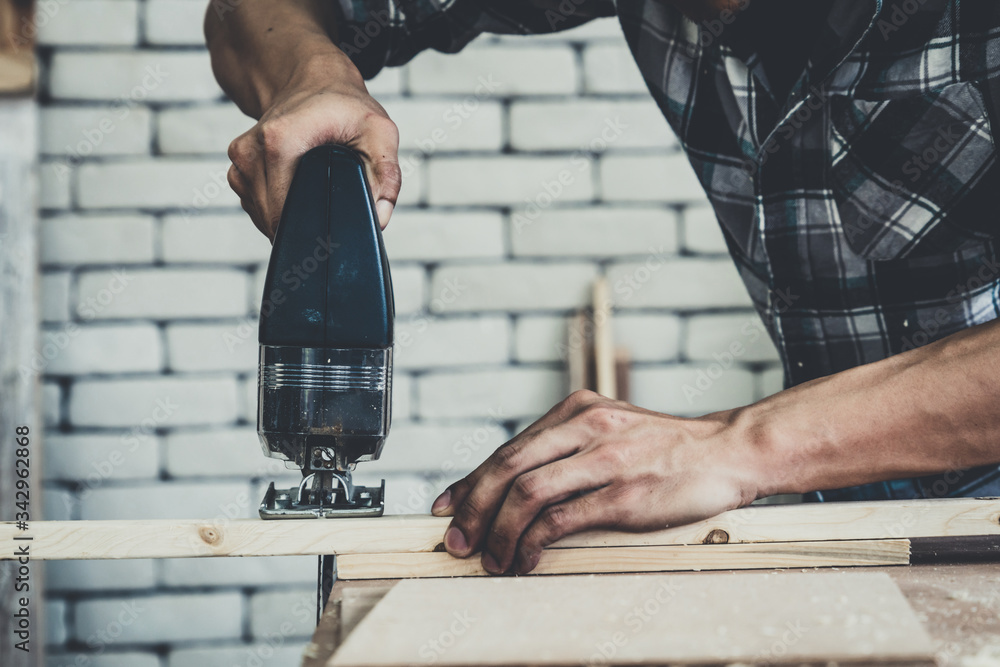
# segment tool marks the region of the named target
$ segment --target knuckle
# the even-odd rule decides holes
[[[510,473],[518,469],[522,456],[519,448],[511,444],[507,444],[496,450],[492,456],[492,463],[495,469],[501,473]]]
[[[597,432],[606,433],[611,431],[620,426],[622,419],[617,408],[612,404],[604,402],[596,402],[588,405],[581,410],[578,417],[583,420],[586,425]]]
[[[276,119],[263,122],[260,126],[260,143],[263,149],[264,155],[267,160],[274,160],[280,157],[284,152],[284,148],[287,143],[288,135],[288,130],[285,123]]]
[[[238,169],[245,171],[252,159],[252,154],[249,149],[252,144],[252,140],[248,140],[247,135],[242,135],[232,141],[229,145],[227,153],[230,160]]]
[[[563,402],[568,407],[574,409],[579,409],[592,404],[599,399],[600,395],[593,391],[585,389],[573,391]]]
[[[398,147],[399,133],[397,125],[386,115],[383,113],[370,112],[366,119],[366,123],[372,132],[384,140],[388,140]]]
[[[548,544],[564,534],[570,526],[571,516],[565,505],[559,504],[548,507],[541,516],[541,524],[544,530],[543,540]]]
[[[456,512],[455,519],[461,525],[466,526],[479,522],[484,516],[485,512],[483,507],[475,496],[471,495],[464,500]]]
[[[516,499],[524,504],[531,505],[535,505],[541,501],[544,491],[544,485],[537,474],[529,473],[517,478],[511,487],[511,491]]]

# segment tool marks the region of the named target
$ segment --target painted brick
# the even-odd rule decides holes
[[[536,47],[526,46],[515,49],[497,46],[475,46],[464,49],[461,58],[429,51],[424,53],[409,65],[409,90],[415,94],[438,93],[466,95],[483,100],[500,95],[538,94],[542,95],[569,94],[575,92],[578,83],[574,53],[570,48],[553,45]]]
[[[149,433],[150,429],[183,425],[208,424],[225,424],[235,421],[237,414],[237,385],[235,379],[226,377],[184,377],[172,376],[147,379],[105,379],[82,380],[75,383],[71,389],[70,420],[75,426],[98,426],[135,428],[142,433]]]
[[[373,79],[366,81],[366,87],[369,93],[377,98],[384,96],[390,96],[399,94],[403,89],[403,73],[406,68],[385,68]]]
[[[427,160],[422,155],[404,150],[398,155],[402,176],[402,183],[396,206],[399,208],[424,205],[427,201]]]
[[[45,578],[47,590],[55,592],[104,592],[153,588],[156,583],[154,561],[150,559],[122,559],[118,560],[84,560],[54,561],[46,564]]]
[[[76,161],[95,155],[123,155],[148,154],[151,143],[151,114],[149,110],[141,106],[93,107],[57,107],[46,107],[40,110],[40,152],[45,155],[66,156]],[[86,0],[86,3],[76,2],[66,6],[75,8],[94,0]],[[118,4],[119,0],[113,0],[114,4]]]
[[[684,247],[691,252],[706,254],[720,254],[728,252],[724,236],[713,209],[709,207],[699,206],[683,209]]]
[[[141,520],[152,519],[209,519],[223,522],[233,518],[249,518],[257,516],[259,497],[249,495],[249,484],[213,481],[204,483],[175,482],[139,485],[121,485],[96,488],[80,499],[80,518],[84,520],[106,518]]]
[[[638,67],[626,45],[622,44],[604,44],[590,45],[585,48],[583,65],[584,77],[584,90],[589,93],[648,93]]]
[[[68,208],[71,202],[70,187],[70,180],[72,169],[66,162],[42,161],[39,166],[39,204],[42,209],[61,209]]]
[[[392,383],[392,402],[391,407],[393,420],[405,420],[415,416],[415,409],[413,405],[414,387],[413,377],[407,373],[397,372],[394,370]],[[256,407],[256,398],[254,404]]]
[[[748,307],[752,305],[732,262],[727,259],[651,258],[647,262],[619,263],[612,265],[609,270],[609,281],[613,298],[617,307],[632,309],[648,307],[675,308]]]
[[[624,348],[633,362],[659,362],[675,360],[679,354],[680,344],[680,322],[677,316],[653,314],[626,314],[616,313],[613,317],[613,337],[616,348]],[[564,317],[540,316],[524,316],[518,318],[515,329],[516,360],[524,362],[565,362],[564,355],[570,342],[580,340],[575,334],[571,339],[569,332],[570,320]]]
[[[385,515],[428,514],[433,501],[448,485],[461,477],[458,472],[442,476],[425,477],[411,474],[386,475]],[[358,483],[373,485],[379,483],[381,476],[372,477],[368,473],[368,469],[364,468],[356,477]]]
[[[119,269],[115,271],[87,271],[79,276],[77,314],[84,319],[129,318],[145,317],[161,319],[180,317],[235,317],[246,315],[247,283],[248,274],[240,271],[227,269]]]
[[[153,436],[140,440],[128,439],[128,432],[121,434],[76,434],[48,433],[44,439],[45,462],[44,475],[45,480],[76,481],[84,480],[86,487],[95,486],[108,481],[143,479],[155,479],[159,470],[159,438]]]
[[[268,262],[271,247],[266,237],[257,230],[248,216],[242,213],[230,215],[166,216],[163,221],[162,238],[162,251],[164,262],[223,262],[233,264],[259,264]]]
[[[228,185],[226,175],[230,162],[216,160],[155,159],[153,160],[112,162],[95,164],[84,164],[79,167],[79,202],[83,208],[181,208],[188,215],[194,215],[206,209],[225,207],[236,208],[239,204],[238,198]]]
[[[647,255],[651,252],[672,253],[676,251],[678,238],[676,213],[666,208],[601,207],[547,209],[533,220],[522,217],[511,221],[512,250],[515,256],[577,257],[581,256],[608,257],[624,255]]]
[[[51,382],[46,382],[42,384],[41,395],[41,407],[43,422],[46,427],[52,427],[60,425],[61,413],[62,390],[58,384]]]
[[[283,637],[279,634],[267,638],[267,641],[250,645],[242,644],[231,646],[209,646],[194,648],[183,648],[172,650],[167,659],[166,667],[214,667],[236,665],[266,665],[266,667],[299,667],[307,643],[305,639],[299,640]]]
[[[672,203],[705,202],[706,196],[686,157],[680,153],[668,155],[634,156],[610,155],[601,159],[602,198],[609,201],[652,201]]]
[[[58,600],[46,600],[44,604],[45,624],[44,628],[45,632],[45,644],[49,646],[62,644],[67,640],[68,636],[67,611],[67,605],[64,601]]]
[[[473,470],[483,458],[505,442],[510,436],[502,423],[506,418],[503,414],[493,417],[461,422],[394,422],[379,461],[359,465],[359,471],[375,476],[403,473],[420,473],[435,477],[450,477]]]
[[[229,370],[240,372],[255,372],[258,361],[258,347],[254,342],[241,337],[238,326],[231,323],[225,324],[175,324],[167,327],[168,365],[172,370],[197,372],[202,371]]]
[[[758,400],[777,393],[784,389],[784,374],[783,370],[779,365],[766,370],[759,375],[759,383],[758,392],[756,397]]]
[[[732,355],[742,362],[778,361],[777,352],[759,316],[754,311],[742,314],[726,315],[706,315],[693,317],[687,322],[688,330],[686,349],[687,355],[692,360],[717,361],[719,357],[728,358]]]
[[[246,116],[233,104],[216,104],[164,109],[157,114],[157,140],[160,151],[165,154],[227,154],[229,144],[234,139],[254,126],[255,120]],[[190,5],[196,6],[200,14],[204,14],[202,3],[191,0],[178,0],[167,2],[152,2],[150,7],[164,4],[185,6]]]
[[[124,264],[153,262],[154,256],[154,220],[149,215],[66,215],[43,219],[40,228],[40,244],[41,260],[43,264],[69,265],[80,264]]]
[[[452,259],[499,258],[504,254],[503,225],[502,215],[495,212],[465,211],[456,212],[401,209],[394,212],[392,219],[384,234],[387,254],[391,262],[412,260],[430,262]]]
[[[500,35],[495,38],[498,42],[510,45],[520,45],[528,41],[532,44],[544,42],[558,42],[581,43],[615,41],[619,42],[623,40],[622,30],[617,18],[608,18],[594,19],[580,26],[566,30],[559,30],[561,22],[556,22],[555,28],[559,31],[551,33],[526,35]]]
[[[737,407],[748,404],[754,400],[753,374],[744,369],[731,367],[723,371],[719,365],[685,365],[634,369],[632,375],[632,402],[642,407],[680,416],[694,416]]]
[[[523,315],[517,317],[515,325],[515,359],[520,362],[551,362],[560,361],[560,351],[567,340],[567,330],[569,318],[562,316],[536,315]]]
[[[591,161],[580,157],[520,156],[491,156],[479,158],[434,158],[428,161],[429,179],[429,202],[433,205],[509,205],[516,204],[520,210],[526,203],[546,208],[554,203],[563,204],[569,202],[590,201],[593,197],[592,169]]]
[[[216,477],[229,476],[247,479],[277,475],[286,470],[283,461],[266,457],[263,453],[255,427],[241,427],[233,429],[220,429],[172,432],[165,437],[165,453],[166,471],[172,477]]]
[[[421,267],[393,267],[391,271],[396,315],[405,315],[414,313],[423,310],[427,279],[425,270]]]
[[[447,265],[434,271],[432,277],[430,308],[432,312],[456,312],[482,310],[498,310],[523,311],[577,308],[588,302],[591,283],[597,272],[593,265],[580,263],[539,264],[523,262],[510,262],[505,264]]]
[[[501,364],[507,362],[510,343],[509,320],[502,316],[450,319],[421,316],[396,322],[394,364],[399,368],[436,368],[452,366],[482,364]]]
[[[485,419],[493,413],[501,413],[507,418],[534,416],[542,414],[565,396],[565,379],[562,372],[553,370],[505,367],[490,371],[438,373],[428,373],[417,378],[421,416],[428,418],[461,418],[465,417]]]
[[[146,14],[144,24],[145,40],[154,45],[204,45],[203,23],[206,11],[205,3],[195,0],[149,0],[146,4]]]
[[[515,102],[511,108],[511,120],[510,143],[517,150],[578,150],[598,152],[624,148],[653,148],[672,149],[677,147],[678,141],[653,100],[575,99],[555,101],[529,101]]]
[[[39,343],[39,352],[46,361],[45,371],[53,375],[84,375],[90,373],[156,372],[162,368],[162,356],[159,330],[155,326],[146,324],[130,325],[73,325],[42,331]]]
[[[69,311],[71,276],[70,272],[47,272],[41,276],[40,287],[40,306],[42,320],[46,322],[62,322],[69,319]]]
[[[56,100],[122,100],[133,103],[146,102],[218,100],[223,94],[214,79],[206,51],[165,51],[143,50],[139,51],[65,52],[56,51],[53,55],[49,72],[49,92]]]
[[[410,98],[385,101],[384,106],[389,115],[396,123],[399,130],[401,149],[429,155],[442,151],[473,150],[498,151],[502,145],[502,111],[499,102],[472,100],[423,100]]]
[[[64,2],[40,5],[36,23],[38,27],[37,43],[43,46],[75,46],[82,45],[127,46],[136,44],[138,40],[138,3],[133,0],[88,0],[84,2]]]
[[[44,509],[44,519],[57,521],[74,520],[79,518],[75,511],[78,504],[74,497],[68,491],[46,488],[42,492],[42,506]]]
[[[656,362],[671,361],[677,358],[680,350],[681,328],[679,318],[672,315],[650,314],[614,314],[613,319],[613,334],[616,347],[626,348],[633,362]]]
[[[250,628],[255,639],[264,639],[276,633],[283,637],[309,638],[316,630],[316,586],[293,590],[277,592],[271,591],[253,594],[250,604],[251,617]]]
[[[237,638],[241,636],[241,616],[242,598],[239,593],[202,593],[198,594],[162,594],[155,597],[134,597],[85,600],[75,604],[76,629],[75,638],[80,641],[99,638],[101,633],[121,632],[117,640],[123,644],[176,642]],[[120,618],[131,620],[128,624],[120,623]]]
[[[80,663],[79,658],[85,654],[87,659],[86,667],[160,667],[160,660],[156,653],[152,652],[127,651],[123,652],[112,652],[108,651],[100,655],[76,653],[62,653],[54,654],[50,652],[46,657],[46,667],[78,667]]]
[[[279,557],[250,557],[234,559],[222,558],[204,558],[164,559],[160,561],[162,566],[162,583],[168,586],[284,586],[290,584],[316,584],[316,558],[312,556],[283,556]]]

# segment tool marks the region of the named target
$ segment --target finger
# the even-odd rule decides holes
[[[601,458],[585,454],[569,457],[523,474],[514,481],[497,515],[489,532],[482,558],[484,567],[489,572],[497,574],[507,571],[512,565],[521,536],[528,527],[545,508],[559,503],[575,495],[600,488],[610,481],[611,473]]]
[[[251,218],[257,228],[273,241],[275,228],[267,224],[265,207],[266,180],[263,171],[263,164],[258,133],[254,127],[231,142],[228,153],[233,165],[228,175],[230,184],[241,199],[241,205]]]
[[[372,115],[367,118],[365,125],[366,130],[353,147],[363,155],[367,173],[380,225],[384,229],[388,223],[397,201],[402,182],[402,177],[398,159],[399,134],[396,125],[386,116]]]
[[[254,206],[250,193],[251,189],[245,178],[234,164],[231,166],[227,173],[227,180],[231,188],[239,196],[241,206],[248,215],[255,226],[273,242],[273,238],[269,235],[267,230],[263,224]]]
[[[513,564],[513,571],[517,574],[526,574],[535,568],[541,556],[543,548],[568,535],[587,530],[615,527],[619,522],[619,497],[608,486],[593,492],[584,494],[550,506],[540,513],[521,537]]]
[[[458,489],[453,489],[452,503],[455,508],[455,515],[445,536],[445,545],[449,552],[458,557],[466,557],[480,548],[484,542],[487,529],[492,523],[511,485],[517,477],[525,473],[576,453],[587,433],[577,424],[565,424],[517,439],[497,450],[484,465],[475,483],[464,498],[458,497]]]
[[[550,428],[566,420],[593,403],[602,400],[608,400],[593,392],[584,390],[575,392],[555,406],[502,447],[507,447],[524,438],[535,436],[546,428]],[[454,514],[454,509],[466,496],[489,466],[490,460],[488,459],[469,475],[448,487],[432,504],[432,513],[438,516],[449,516]]]

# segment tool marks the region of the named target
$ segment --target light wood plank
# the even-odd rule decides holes
[[[422,515],[369,518],[264,521],[252,519],[217,522],[186,520],[31,522],[28,534],[32,535],[34,559],[91,559],[344,554],[426,552],[438,548],[450,518]],[[931,500],[756,506],[731,511],[701,522],[648,533],[601,531],[573,535],[552,545],[550,549],[628,546],[664,546],[689,544],[779,542],[994,535],[1000,535],[1000,499],[945,499]],[[0,543],[10,544],[17,531],[11,523],[0,523]],[[9,550],[0,550],[0,559],[11,558]]]
[[[842,567],[904,565],[909,563],[909,539],[891,540],[839,541],[630,547],[607,547],[546,550],[531,575],[664,572],[711,570],[773,569],[808,567]],[[427,553],[393,553],[346,555],[338,558],[338,577],[343,580],[460,577],[487,576],[477,556],[459,560],[446,553],[431,552]]]
[[[617,382],[615,360],[615,352],[612,333],[611,312],[611,301],[607,281],[602,277],[594,281],[592,294],[593,304],[594,344],[595,374],[596,378],[595,385],[597,393],[611,399],[617,399]]]
[[[447,667],[463,665],[631,665],[828,664],[933,664],[933,644],[896,585],[884,572],[784,572],[590,577],[545,577],[401,581],[392,588],[346,639],[327,667],[386,667],[431,663]]]

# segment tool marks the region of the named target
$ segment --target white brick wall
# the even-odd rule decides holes
[[[393,274],[397,320],[392,433],[380,461],[359,467],[359,483],[387,482],[387,512],[425,512],[435,495],[566,394],[566,376],[559,353],[570,312],[589,301],[591,279],[605,273],[616,297],[615,337],[636,362],[631,389],[638,405],[690,415],[740,405],[780,389],[781,375],[766,337],[751,340],[743,328],[753,316],[715,220],[672,133],[648,94],[614,21],[604,19],[566,33],[536,38],[485,37],[458,56],[424,53],[404,68],[386,71],[367,85],[400,127],[403,189],[385,238]],[[225,182],[227,145],[253,124],[222,96],[201,43],[204,0],[82,0],[58,3],[39,34],[44,51],[40,181],[43,338],[37,350],[46,428],[43,504],[50,519],[253,516],[268,480],[291,485],[299,474],[262,455],[256,434],[256,327],[269,244],[252,226]],[[55,562],[48,567],[51,667],[204,667],[233,664],[297,665],[312,622],[315,558]],[[97,656],[86,644],[101,632],[121,634]],[[113,625],[131,601],[144,609],[127,628]],[[745,347],[729,359],[734,342]]]

